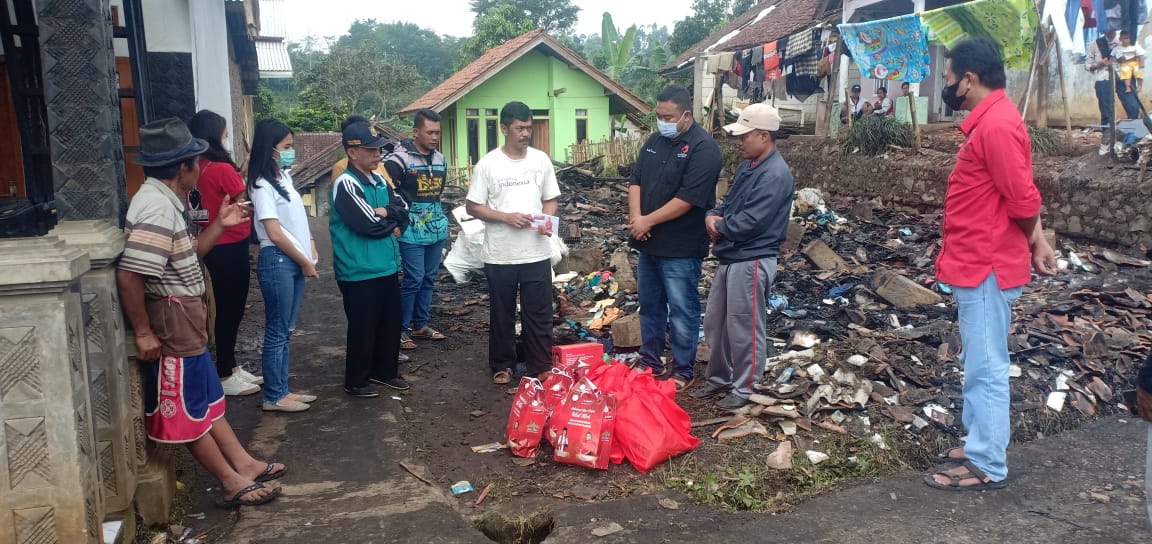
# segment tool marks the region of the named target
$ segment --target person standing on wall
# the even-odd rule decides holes
[[[387,142],[367,122],[352,122],[344,128],[342,136],[349,167],[333,185],[330,229],[334,252],[334,267],[348,323],[346,351],[345,392],[355,397],[366,398],[379,397],[375,384],[399,391],[409,390],[409,383],[399,375],[398,363],[401,323],[399,280],[400,260],[398,240],[409,221],[407,204],[376,171],[381,160],[381,149]]]
[[[467,213],[486,225],[483,253],[490,300],[489,364],[494,384],[509,384],[517,363],[515,320],[518,293],[525,360],[529,376],[545,378],[551,365],[553,300],[551,258],[551,223],[545,220],[540,227],[533,228],[533,215],[557,215],[560,190],[552,163],[547,154],[530,146],[533,125],[531,109],[523,102],[506,103],[500,114],[500,124],[505,144],[488,153],[476,164],[466,202]]]
[[[440,198],[444,188],[447,162],[438,149],[441,135],[440,115],[432,109],[421,109],[415,115],[412,139],[404,139],[382,163],[399,192],[410,205],[410,223],[399,240],[403,271],[401,290],[402,318],[401,349],[410,350],[417,347],[413,339],[443,340],[446,336],[429,325],[433,292],[448,231],[448,222]]]
[[[764,374],[769,340],[766,329],[767,307],[765,299],[776,273],[780,245],[787,237],[789,215],[795,191],[793,174],[775,146],[775,132],[779,130],[781,119],[776,109],[767,104],[753,104],[742,111],[736,123],[724,127],[725,131],[738,138],[743,161],[739,167],[731,188],[721,203],[707,213],[706,226],[714,244],[712,251],[720,263],[712,283],[704,323],[705,334],[711,353],[706,373],[708,382],[689,394],[695,398],[705,398],[729,392],[715,404],[719,409],[734,410],[749,404],[755,385]]]
[[[980,37],[962,41],[947,53],[942,99],[951,109],[971,111],[960,127],[966,138],[949,179],[944,205],[943,246],[936,262],[936,277],[953,287],[962,345],[960,357],[964,372],[962,420],[969,433],[964,445],[940,453],[939,460],[952,468],[938,468],[923,478],[930,487],[955,491],[1005,488],[1008,469],[1006,451],[1011,436],[1009,371],[1010,359],[1007,342],[1014,303],[1031,277],[1031,270],[1046,276],[1056,272],[1055,254],[1043,235],[1040,216],[1042,200],[1033,180],[1032,148],[1026,125],[1015,105],[1005,93],[1006,77],[1000,48],[990,38]]]
[[[671,84],[658,94],[657,115],[658,133],[650,136],[641,149],[631,174],[629,192],[629,245],[639,251],[637,275],[642,344],[640,351],[641,363],[660,376],[671,376],[680,392],[692,382],[699,339],[701,306],[698,288],[703,260],[709,252],[709,239],[705,226],[705,212],[713,207],[722,158],[718,144],[693,118],[690,95],[684,87]],[[671,345],[672,362],[666,366],[662,358],[667,343]]]
[[[214,298],[216,313],[214,331],[216,366],[225,394],[231,396],[243,396],[258,393],[264,380],[243,369],[236,360],[236,342],[239,328],[244,316],[250,285],[249,241],[253,224],[249,221],[227,228],[212,249],[204,256],[203,261],[208,272]],[[239,169],[223,145],[228,135],[226,119],[210,110],[201,110],[191,118],[188,127],[193,136],[207,142],[209,148],[199,157],[200,174],[196,187],[187,193],[186,200],[190,217],[201,228],[206,228],[215,218],[226,195],[234,201],[240,201],[246,190],[245,183],[238,173]]]
[[[288,386],[290,343],[302,302],[306,277],[317,278],[318,256],[309,226],[307,211],[288,171],[295,159],[294,134],[284,123],[274,119],[265,119],[256,124],[249,165],[248,192],[254,209],[255,229],[260,242],[257,273],[265,305],[265,330],[262,361],[265,386],[263,411],[298,412],[307,410],[316,397],[304,394],[291,393]]]
[[[1114,63],[1111,51],[1111,47],[1105,35],[1089,43],[1085,66],[1092,75],[1095,83],[1095,92],[1101,116],[1102,132],[1105,136],[1099,150],[1099,155],[1106,155],[1109,151],[1109,135],[1114,127],[1115,105],[1115,96],[1113,92],[1113,84],[1110,66]]]

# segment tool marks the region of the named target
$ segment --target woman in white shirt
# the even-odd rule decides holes
[[[265,304],[265,334],[262,358],[263,376],[265,380],[263,411],[297,412],[307,410],[314,396],[288,392],[289,341],[302,303],[305,277],[319,277],[316,268],[318,258],[309,227],[306,210],[287,170],[295,159],[293,133],[283,122],[267,118],[256,125],[247,178],[248,195],[252,202],[255,227],[261,246],[257,266],[258,278]]]

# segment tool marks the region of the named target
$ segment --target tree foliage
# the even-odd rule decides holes
[[[382,23],[372,19],[354,21],[346,34],[336,40],[336,47],[356,47],[366,41],[372,43],[379,54],[403,60],[404,63],[414,66],[424,78],[433,83],[441,82],[453,73],[453,67],[458,55],[458,49],[461,39],[449,36],[441,36],[431,29],[422,28],[412,23],[400,22]]]
[[[456,67],[458,69],[474,61],[490,49],[533,29],[537,28],[532,19],[521,10],[509,3],[498,3],[477,16],[473,21],[473,36],[463,41],[460,48],[461,55]]]
[[[375,44],[367,40],[353,46],[333,44],[328,53],[310,67],[298,70],[297,82],[303,88],[311,90],[347,112],[354,112],[386,118],[412,98],[411,91],[424,85],[424,80],[414,67],[395,56],[381,53]]]
[[[673,56],[681,54],[693,45],[704,39],[717,30],[741,15],[759,3],[757,0],[694,0],[692,6],[693,14],[680,21],[676,24],[669,41],[668,48]]]
[[[580,8],[574,5],[571,0],[470,0],[469,4],[471,9],[477,18],[482,17],[492,9],[502,4],[510,5],[516,13],[516,19],[526,19],[532,22],[531,28],[541,28],[553,34],[564,34],[570,32],[577,22]]]

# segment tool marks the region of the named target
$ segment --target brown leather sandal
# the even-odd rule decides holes
[[[493,373],[492,378],[494,384],[499,385],[506,385],[512,382],[512,369],[505,369]]]
[[[959,466],[967,470],[960,474],[953,474],[947,471],[951,469],[935,471],[923,477],[924,482],[931,488],[950,491],[982,491],[1006,488],[1007,481],[993,481],[982,471],[969,461],[965,461]],[[982,483],[964,486],[959,483],[968,479],[977,479]],[[942,484],[936,481],[935,476],[943,476],[950,481],[946,484]]]

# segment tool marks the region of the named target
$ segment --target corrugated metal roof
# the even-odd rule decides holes
[[[288,9],[283,0],[260,0],[259,5],[260,35],[267,37],[276,37],[283,38],[287,37],[287,26],[285,14],[287,13]]]
[[[270,39],[262,37],[256,39],[255,43],[259,64],[260,78],[287,78],[292,77],[292,68],[286,42],[281,39]]]

